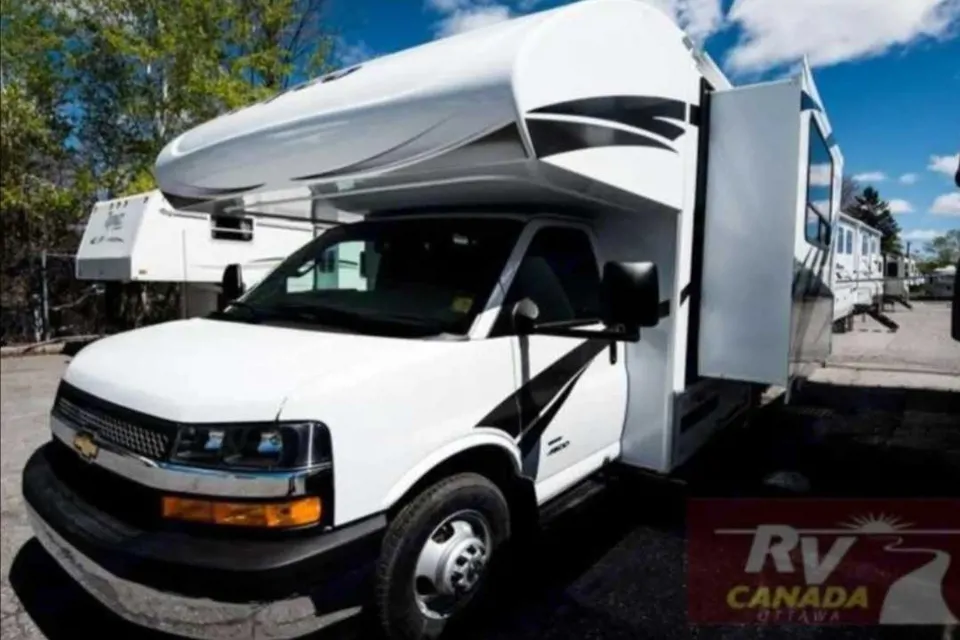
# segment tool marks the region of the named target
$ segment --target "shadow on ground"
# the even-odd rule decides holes
[[[811,383],[786,407],[778,400],[760,410],[750,424],[729,431],[683,471],[686,487],[625,477],[592,501],[563,516],[510,566],[481,615],[468,627],[452,634],[459,640],[539,638],[551,639],[722,638],[900,638],[916,640],[949,638],[942,628],[756,627],[693,627],[686,620],[685,534],[684,530],[685,498],[692,496],[734,496],[783,495],[783,490],[765,486],[763,479],[776,471],[789,470],[803,474],[811,483],[806,497],[960,497],[960,394],[921,390],[901,390],[840,387]],[[148,640],[171,640],[172,636],[144,631],[119,620],[74,584],[33,539],[16,557],[9,578],[24,607],[49,640],[73,639],[79,629]],[[318,633],[314,640],[370,637],[369,627],[350,623],[331,632]]]

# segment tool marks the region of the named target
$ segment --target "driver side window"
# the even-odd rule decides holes
[[[538,322],[552,322],[578,320],[596,320],[600,314],[599,301],[600,275],[594,251],[588,235],[580,229],[563,227],[544,227],[536,233],[514,277],[492,332],[492,336],[508,335],[513,333],[511,314],[514,305],[525,298],[530,298],[539,308]]]

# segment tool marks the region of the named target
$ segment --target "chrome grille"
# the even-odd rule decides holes
[[[171,434],[165,431],[136,424],[128,420],[111,415],[107,412],[95,407],[85,407],[60,395],[55,402],[55,412],[74,426],[95,435],[99,441],[110,444],[152,459],[161,459],[165,457],[171,444]]]

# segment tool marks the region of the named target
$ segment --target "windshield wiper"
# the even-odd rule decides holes
[[[249,321],[256,323],[260,322],[266,313],[264,309],[242,301],[232,301],[227,305],[227,309],[232,308],[242,309],[247,311]],[[241,318],[224,310],[211,312],[208,317],[216,319],[237,320],[242,320]]]
[[[326,323],[330,322],[346,328],[354,328],[350,324],[401,326],[421,330],[425,330],[429,333],[442,333],[442,325],[420,317],[400,314],[384,313],[362,313],[324,306],[300,304],[283,304],[271,309],[279,314],[288,313],[298,318],[313,322]]]

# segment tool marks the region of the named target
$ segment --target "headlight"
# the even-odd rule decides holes
[[[180,427],[172,456],[172,461],[189,465],[233,469],[270,470],[299,470],[329,464],[331,460],[330,439],[326,426],[318,422],[293,422],[289,423],[263,423],[220,425],[193,425]]]

